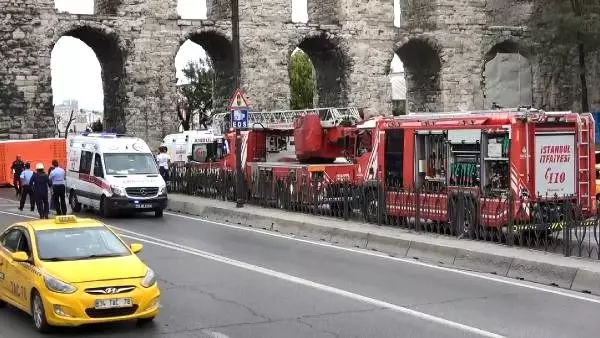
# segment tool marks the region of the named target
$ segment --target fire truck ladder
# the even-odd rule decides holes
[[[493,114],[510,113],[514,113],[518,115],[534,114],[537,112],[542,113],[536,109],[528,107],[516,107],[514,108],[491,109],[489,110],[465,111],[455,111],[433,112],[410,112],[405,115],[396,116],[392,119],[399,120],[403,120],[407,119],[409,120],[417,118],[421,120],[439,119],[441,117],[449,117],[456,118],[474,116],[478,115]]]
[[[337,126],[345,121],[354,124],[361,120],[360,114],[357,108],[353,107],[339,108],[330,107],[328,108],[319,108],[300,110],[265,111],[259,112],[249,112],[248,121],[248,127],[251,129],[268,129],[289,130],[293,129],[294,121],[300,116],[315,114],[319,114],[321,121],[321,125],[325,128],[329,128]],[[230,113],[220,113],[213,116],[213,129],[217,132],[219,131],[223,133],[229,129],[229,123],[226,118]]]
[[[579,204],[586,210],[590,204],[591,197],[590,194],[590,160],[589,156],[590,152],[590,120],[586,113],[585,115],[580,114],[577,119],[578,131],[578,166],[580,178],[579,179]],[[581,179],[583,176],[584,180]]]

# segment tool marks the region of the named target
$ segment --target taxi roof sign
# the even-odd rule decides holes
[[[76,223],[77,223],[77,217],[74,215],[61,215],[55,217],[55,223],[57,224]]]

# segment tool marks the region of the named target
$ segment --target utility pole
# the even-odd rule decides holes
[[[231,0],[231,13],[232,35],[233,68],[235,88],[240,88],[241,84],[241,69],[240,52],[239,29],[239,7],[238,0]],[[236,177],[236,207],[239,208],[243,207],[244,203],[243,192],[243,178],[241,160],[241,137],[240,128],[235,128],[235,135]],[[231,112],[232,115],[230,120],[233,126],[233,112]]]

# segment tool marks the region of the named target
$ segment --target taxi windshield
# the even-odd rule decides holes
[[[121,153],[106,153],[104,156],[105,167],[107,175],[123,175],[146,174],[158,174],[157,166],[154,158],[152,154]]]
[[[57,229],[39,230],[35,232],[38,255],[39,259],[45,261],[62,261],[125,256],[130,255],[128,248],[110,231],[103,227],[86,227],[82,228],[75,228]]]

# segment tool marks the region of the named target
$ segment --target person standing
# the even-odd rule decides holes
[[[159,153],[156,157],[157,162],[159,167],[159,172],[165,181],[166,183],[169,179],[169,173],[170,157],[167,153],[167,149],[165,146],[161,146],[160,148],[159,146]]]
[[[65,170],[59,166],[58,160],[53,160],[52,163],[53,169],[49,175],[49,179],[52,187],[52,196],[53,204],[56,209],[57,215],[67,215],[67,210],[65,196],[66,192],[65,181]]]
[[[58,210],[55,203],[54,194],[53,190],[51,188],[50,193],[50,198],[49,203],[50,201],[50,207],[49,205],[50,210],[54,210],[58,212]],[[48,170],[48,176],[50,176],[54,168],[54,163]]]
[[[50,181],[47,174],[45,172],[43,163],[38,163],[36,166],[36,171],[33,175],[31,179],[30,184],[33,189],[33,192],[40,217],[40,219],[48,219],[49,214],[49,210],[48,193],[50,185]]]
[[[17,155],[15,160],[12,164],[11,168],[13,173],[13,184],[15,188],[17,197],[20,194],[22,189],[21,184],[20,176],[24,169],[24,165],[25,165],[21,158],[21,155]]]
[[[26,162],[24,166],[24,171],[20,174],[20,179],[22,187],[19,210],[22,211],[24,207],[25,201],[29,195],[31,211],[33,212],[35,209],[35,202],[33,194],[33,190],[31,184],[31,179],[34,173],[30,168],[30,163]]]

